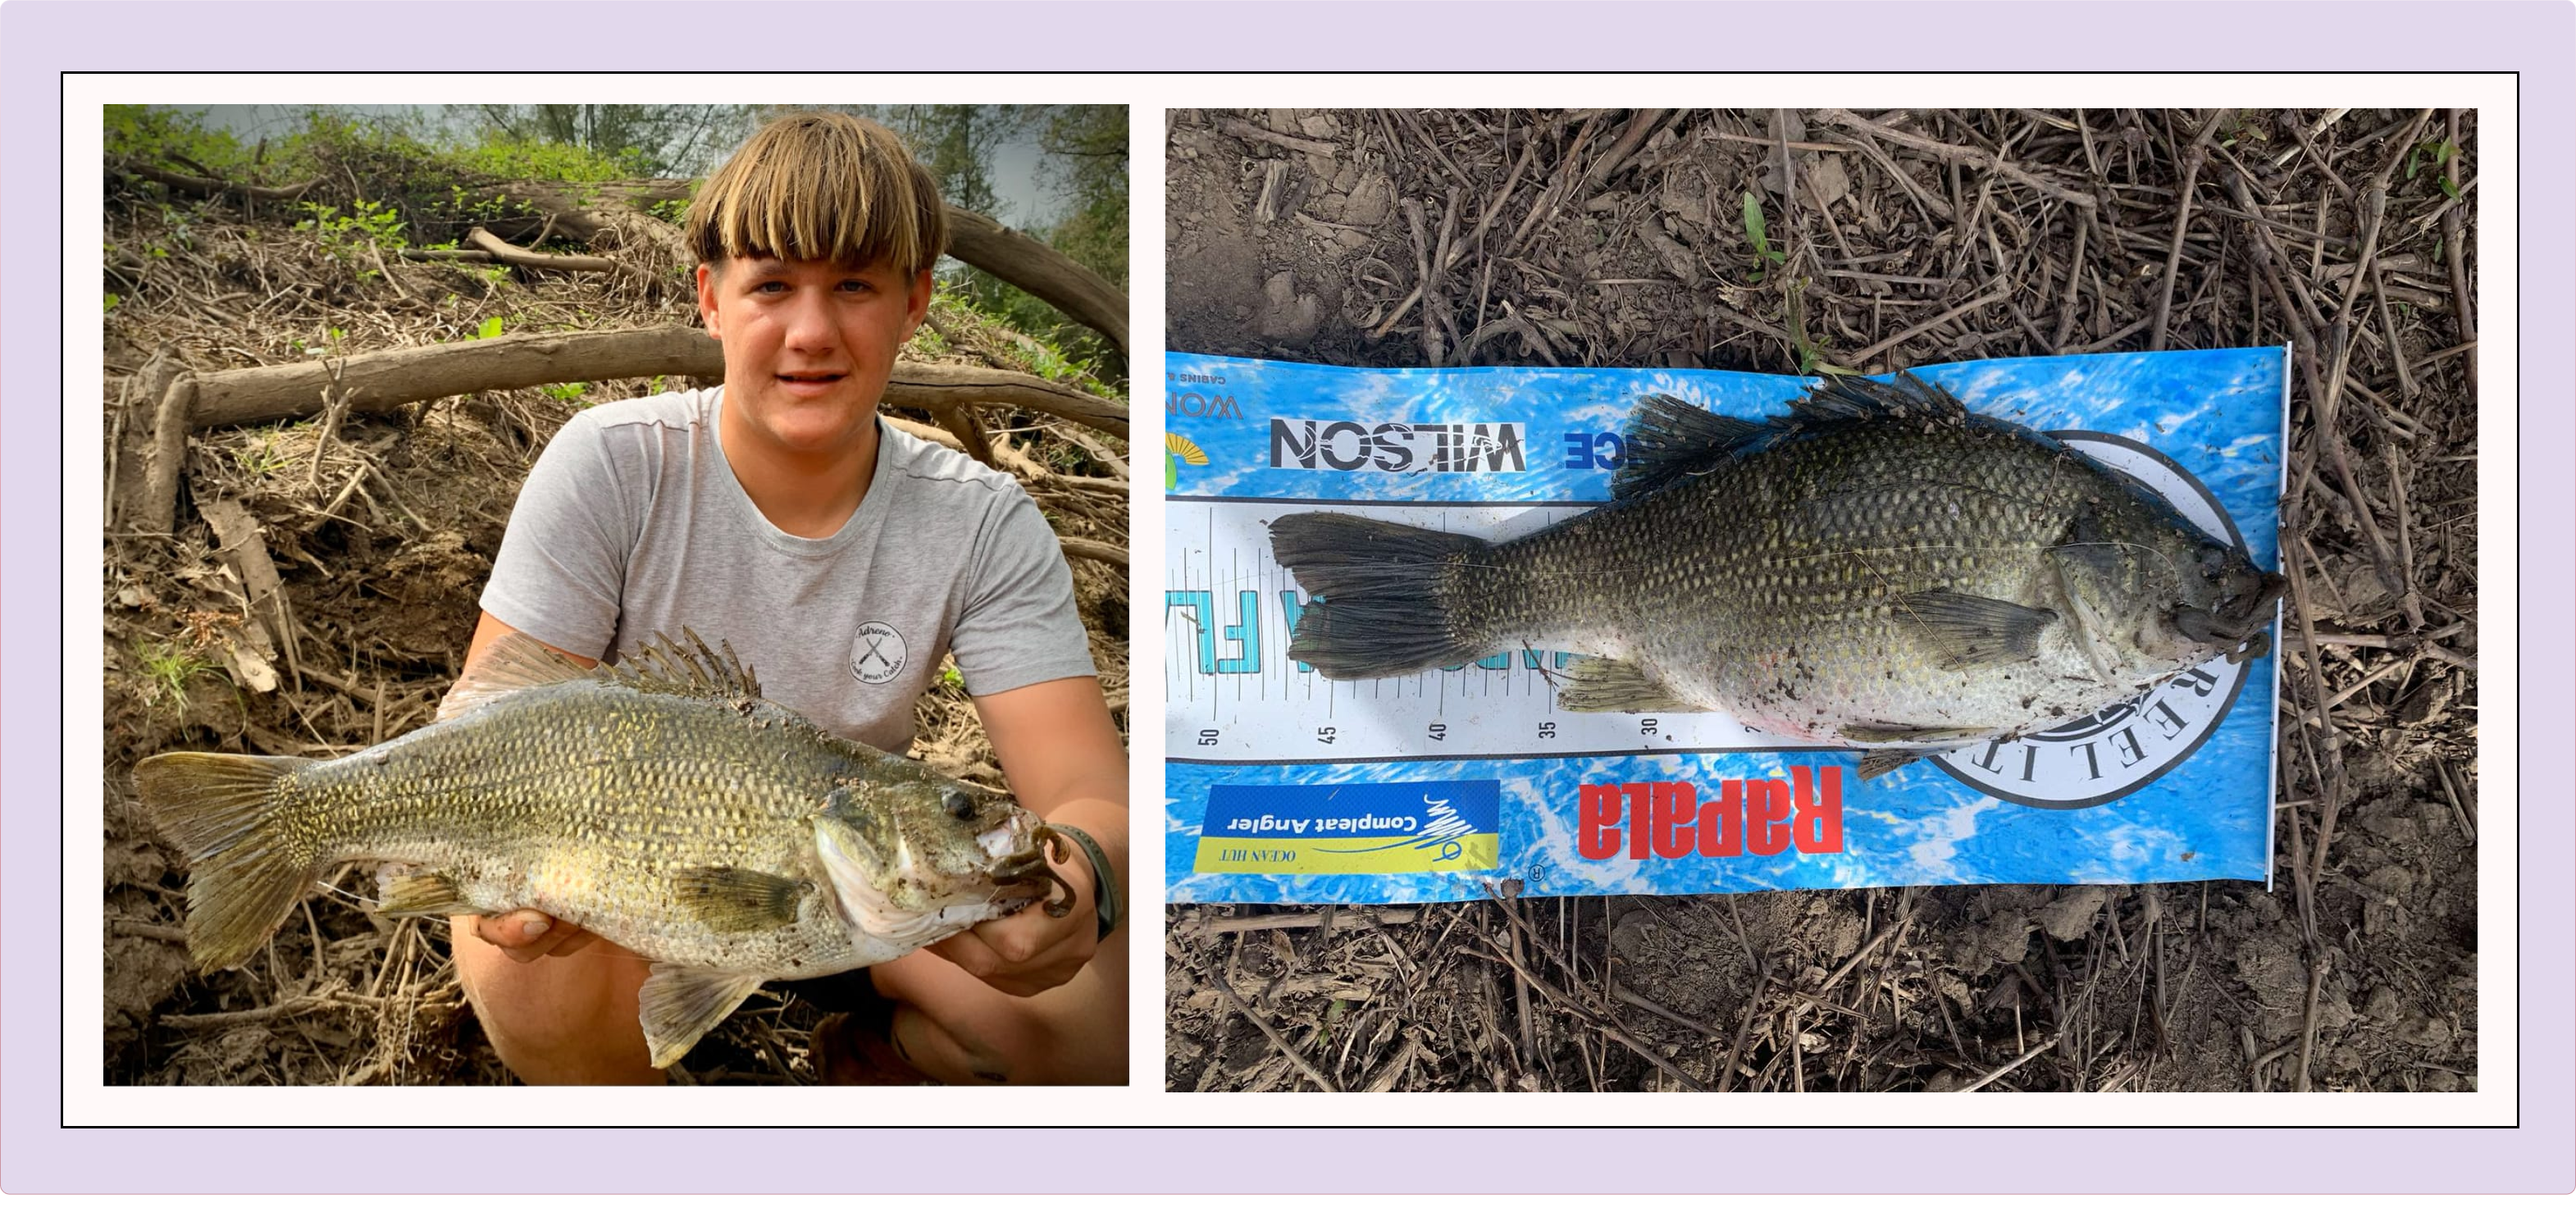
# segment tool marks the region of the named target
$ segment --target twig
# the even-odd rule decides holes
[[[1212,980],[1231,1005],[1255,1026],[1294,1067],[1325,1090],[1337,1092],[1341,1089],[1329,1077],[1296,1051],[1274,1027],[1251,1009],[1233,989],[1224,973],[1220,971]]]
[[[2311,974],[2306,996],[2302,1034],[2298,1046],[2298,1060],[2294,1085],[2301,1094],[2311,1091],[2310,1062],[2319,1021],[2318,1013],[2321,985],[2330,964],[2329,952],[2319,951],[2311,956]]]
[[[2036,176],[2007,161],[1979,149],[1959,147],[1871,122],[1847,110],[1825,109],[1816,112],[1817,120],[1855,130],[1933,155],[1947,162],[1983,167],[2031,187],[2054,199],[2089,210],[2098,204],[2093,197],[2063,187]]]
[[[2185,152],[2182,181],[2178,194],[2171,243],[2161,279],[2147,351],[2163,351],[2174,282],[2178,273],[2199,173],[2206,161],[2208,140],[2233,110],[2219,108],[2200,130]]]
[[[1989,292],[1906,329],[1853,355],[1852,364],[1864,366],[1878,355],[1956,318],[2008,297],[2013,286],[2006,283]]]
[[[1235,118],[1218,118],[1215,123],[1220,131],[1238,138],[1264,142],[1298,151],[1329,156],[1335,155],[1340,149],[1333,143],[1281,133]]]
[[[2017,1069],[2024,1064],[2055,1046],[2062,1032],[2053,1034],[2037,1044],[2033,1045],[2011,1061],[1974,1081],[1957,1089],[1960,1094],[1976,1091]]]

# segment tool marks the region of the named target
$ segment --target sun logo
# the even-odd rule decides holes
[[[1167,433],[1165,438],[1166,454],[1166,492],[1176,489],[1180,465],[1205,466],[1210,462],[1207,454],[1191,440],[1178,434]]]

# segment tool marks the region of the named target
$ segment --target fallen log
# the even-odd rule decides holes
[[[564,255],[537,252],[516,246],[498,238],[482,227],[474,227],[470,230],[465,242],[486,253],[495,261],[523,268],[564,271],[614,272],[619,268],[618,262],[603,257]]]
[[[548,384],[681,375],[720,382],[724,374],[721,346],[700,329],[673,327],[597,333],[519,335],[361,354],[340,360],[340,385],[352,395],[352,414],[381,414],[414,402],[485,390],[513,389]],[[1124,438],[1128,436],[1128,407],[1025,374],[977,367],[898,362],[883,403],[943,413],[961,406],[1007,406],[1057,416]],[[301,418],[322,411],[322,390],[333,381],[323,362],[306,362],[195,375],[187,428],[210,428]]]
[[[950,256],[989,273],[1054,306],[1075,321],[1104,334],[1123,355],[1129,349],[1128,298],[1124,292],[1057,250],[983,215],[949,206],[947,211]]]
[[[323,182],[320,177],[285,186],[262,186],[241,184],[213,178],[192,176],[170,171],[136,160],[122,160],[115,165],[118,170],[193,196],[208,197],[226,194],[260,200],[294,200]]]

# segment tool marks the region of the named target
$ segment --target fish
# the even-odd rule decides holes
[[[1289,656],[1334,681],[1399,676],[1524,648],[1587,654],[1561,671],[1556,703],[1570,711],[1721,712],[1765,733],[1859,749],[1865,779],[1929,754],[2037,732],[2120,702],[2218,656],[2240,662],[2263,655],[2284,579],[2255,565],[2244,548],[2211,537],[2143,484],[2051,437],[1999,417],[1975,414],[1951,392],[1901,372],[1892,383],[1832,377],[1761,421],[1724,417],[1665,394],[1642,396],[1628,418],[1610,503],[1530,535],[1500,542],[1321,510],[1280,516],[1268,527],[1273,556],[1311,597],[1293,631]]]
[[[588,929],[652,962],[638,1005],[652,1066],[665,1069],[768,980],[815,978],[883,962],[1036,902],[1061,918],[1073,892],[1047,864],[1064,839],[1008,800],[840,736],[761,696],[757,677],[726,644],[714,649],[685,627],[682,642],[659,635],[619,662],[588,669],[524,634],[505,635],[450,693],[432,724],[334,760],[170,751],[138,761],[133,776],[142,806],[190,866],[184,938],[201,970],[237,965],[261,949],[319,874],[348,861],[380,861],[380,916],[429,918],[533,908]]]

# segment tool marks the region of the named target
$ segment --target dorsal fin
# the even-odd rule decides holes
[[[1629,499],[1658,491],[1687,476],[1704,471],[1726,457],[1739,444],[1762,430],[1761,424],[1722,416],[1669,395],[1643,395],[1630,415],[1623,430],[1621,463],[1612,480],[1613,499]]]
[[[682,627],[686,645],[660,632],[615,664],[602,669],[605,678],[636,690],[731,700],[761,699],[761,689],[753,672],[742,664],[727,642],[712,650],[692,629]]]
[[[1623,430],[1623,460],[1612,481],[1613,498],[1622,501],[1662,490],[1689,476],[1704,473],[1729,458],[1756,454],[1830,425],[1881,420],[1965,421],[1969,414],[1961,399],[1903,370],[1891,384],[1854,376],[1831,376],[1790,402],[1790,412],[1758,422],[1724,417],[1665,394],[1642,396]]]
[[[1807,421],[1827,421],[1885,419],[1962,419],[1967,413],[1964,403],[1944,389],[1924,381],[1909,372],[1899,371],[1891,384],[1855,376],[1830,376],[1791,404],[1794,417]]]
[[[588,677],[592,672],[546,644],[523,633],[511,632],[498,639],[452,688],[442,702],[436,716],[439,721],[449,720],[489,703],[496,698],[524,689]]]

